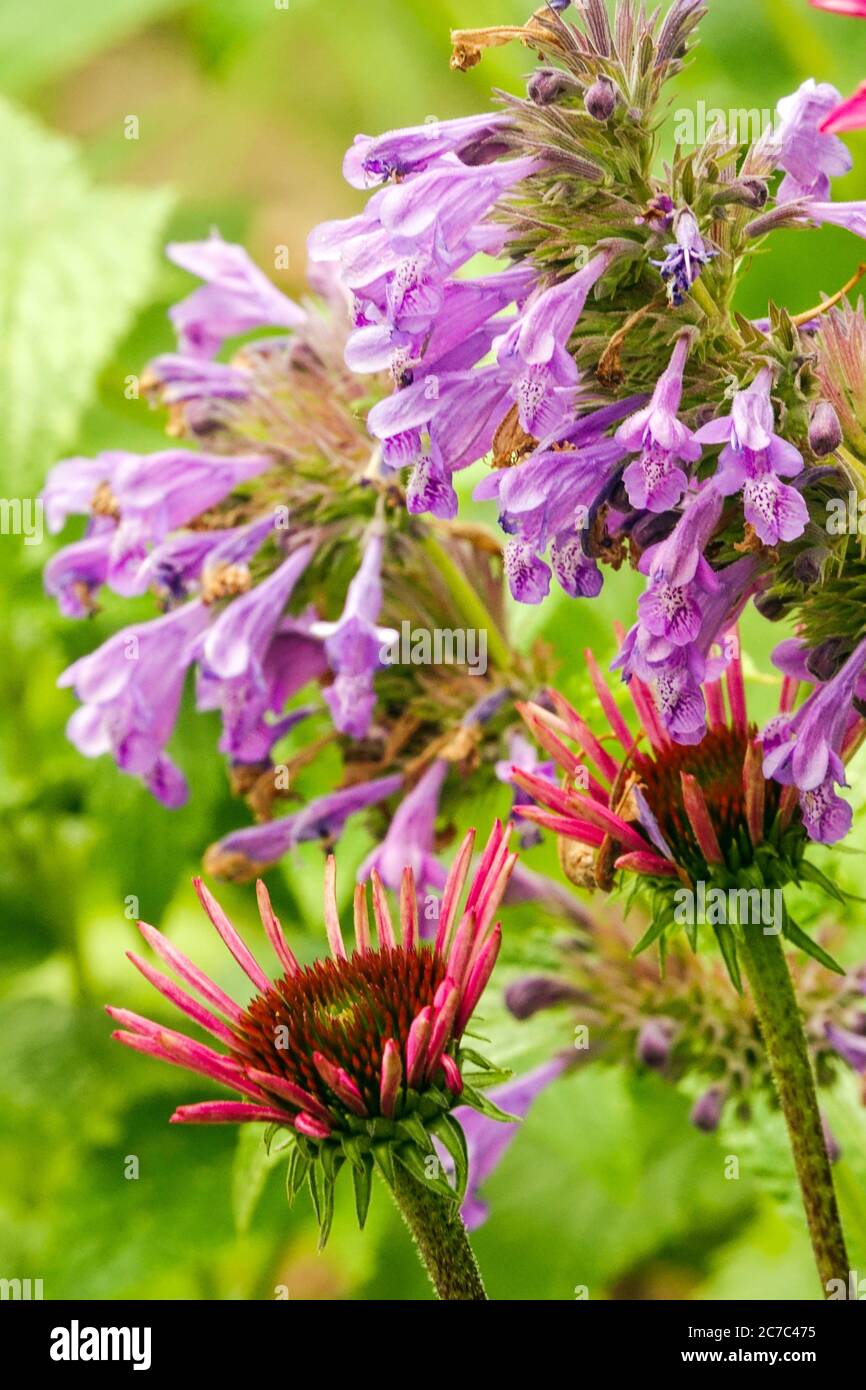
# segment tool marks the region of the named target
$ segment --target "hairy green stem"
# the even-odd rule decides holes
[[[744,928],[744,963],[780,1104],[785,1118],[817,1266],[826,1298],[831,1280],[842,1279],[847,1286],[850,1268],[841,1224],[801,1013],[792,983],[780,937],[755,925]]]
[[[445,1301],[486,1301],[487,1297],[477,1262],[473,1252],[457,1205],[431,1191],[397,1162],[395,1166],[395,1182],[391,1189],[397,1206],[418,1250],[419,1255],[439,1299]]]
[[[486,631],[489,654],[497,667],[504,673],[511,669],[512,655],[495,621],[476,591],[467,580],[445,549],[433,536],[428,536],[422,544],[429,558],[439,571],[446,584],[451,595],[461,614],[473,628]]]

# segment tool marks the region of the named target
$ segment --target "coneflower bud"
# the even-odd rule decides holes
[[[711,1133],[717,1129],[720,1122],[725,1096],[723,1089],[718,1086],[712,1086],[700,1096],[694,1105],[690,1115],[690,1120],[693,1125],[704,1132]]]
[[[565,94],[574,92],[579,88],[576,80],[569,74],[559,69],[551,68],[541,68],[533,73],[527,85],[527,94],[534,104],[544,106],[552,104]]]
[[[813,453],[819,457],[824,457],[836,451],[842,443],[843,436],[841,426],[835,410],[829,402],[823,400],[818,402],[812,414],[809,429],[809,443]]]
[[[588,90],[585,97],[585,107],[589,115],[595,120],[603,123],[611,117],[616,106],[617,96],[616,88],[608,77],[599,77]]]
[[[639,1062],[653,1069],[661,1071],[665,1068],[669,1059],[673,1037],[673,1026],[668,1020],[650,1019],[641,1029],[636,1042],[636,1055]]]

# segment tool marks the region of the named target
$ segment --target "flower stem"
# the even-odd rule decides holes
[[[817,1099],[816,1088],[798,1004],[779,935],[756,927],[745,927],[743,935],[745,969],[754,1000],[773,1078],[787,1127],[818,1271],[827,1297],[830,1280],[848,1281],[849,1265]]]
[[[397,1206],[414,1241],[423,1264],[439,1299],[445,1301],[486,1301],[487,1297],[477,1262],[473,1252],[457,1205],[429,1190],[398,1162],[395,1166],[395,1182],[391,1189]]]
[[[422,544],[429,558],[439,571],[462,617],[477,630],[486,632],[489,652],[496,666],[503,672],[508,672],[512,663],[511,653],[495,621],[481,598],[440,543],[432,536],[428,536]]]

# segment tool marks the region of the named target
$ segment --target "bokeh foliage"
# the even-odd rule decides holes
[[[161,447],[161,421],[126,391],[129,376],[172,342],[165,310],[188,282],[159,259],[162,239],[201,237],[214,224],[272,267],[275,246],[289,247],[288,291],[302,291],[305,235],[315,221],[356,211],[360,197],[340,181],[340,156],[355,133],[480,110],[490,85],[513,86],[530,65],[522,49],[496,50],[480,68],[463,76],[448,72],[449,26],[523,20],[529,7],[515,0],[153,0],[5,0],[0,15],[0,451],[6,496],[31,497],[54,455]],[[72,700],[54,684],[63,666],[150,605],[107,600],[104,612],[83,626],[59,618],[41,592],[40,570],[52,547],[0,535],[0,709],[0,910],[0,1038],[0,1276],[43,1277],[46,1297],[270,1298],[281,1284],[293,1298],[427,1298],[405,1234],[381,1191],[363,1238],[355,1231],[348,1191],[343,1193],[328,1251],[316,1257],[314,1226],[303,1202],[289,1212],[278,1173],[264,1174],[260,1202],[244,1200],[247,1154],[231,1132],[168,1129],[173,1105],[208,1094],[207,1087],[110,1046],[101,1001],[158,1008],[122,954],[135,944],[134,915],[159,922],[229,989],[242,983],[194,907],[189,881],[202,846],[242,820],[217,757],[215,719],[184,712],[175,750],[195,789],[188,807],[170,815],[105,761],[85,763],[63,738]],[[584,1285],[592,1297],[813,1297],[814,1281],[775,1121],[741,1144],[742,1178],[724,1180],[726,1143],[688,1128],[688,1099],[658,1081],[587,1068],[543,1096],[488,1189],[493,1215],[476,1242],[494,1298],[569,1299]],[[808,74],[850,90],[866,72],[866,30],[814,14],[803,0],[711,0],[701,50],[678,84],[675,105],[768,110]],[[759,315],[771,296],[798,313],[849,278],[863,250],[843,232],[775,237],[773,259],[756,261],[740,307]],[[637,584],[622,573],[594,606],[561,599],[513,615],[519,641],[548,641],[560,655],[563,687],[581,697],[580,650],[611,651],[610,621],[630,620]],[[271,877],[278,908],[307,957],[315,952],[321,854],[310,848]],[[856,1249],[866,1261],[864,1128],[852,1088],[833,1099],[833,1120],[846,1148],[839,1176]],[[488,1023],[504,1062],[525,1068],[562,1042],[557,1023],[516,1028],[495,1005]],[[511,914],[502,977],[545,955],[544,929],[527,910]],[[763,717],[773,709],[766,625],[749,620],[750,697]],[[866,195],[866,138],[851,138],[860,167],[836,187],[838,198]],[[825,855],[821,865],[857,892],[862,857]],[[250,891],[225,889],[225,905],[256,940]],[[348,834],[341,859],[344,891],[367,844],[361,832]],[[861,907],[852,912],[849,962],[866,955]],[[505,801],[466,807],[465,820],[486,823]],[[305,794],[325,789],[328,767],[306,773]],[[140,1178],[123,1177],[128,1155],[139,1157]],[[548,849],[536,861],[557,872]]]

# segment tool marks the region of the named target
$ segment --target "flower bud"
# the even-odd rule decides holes
[[[801,552],[796,558],[793,565],[793,571],[796,578],[803,585],[810,586],[820,582],[823,564],[829,553],[825,547],[816,546]]]
[[[712,201],[715,206],[734,204],[758,210],[762,209],[767,203],[769,193],[766,181],[752,176],[748,176],[721,186],[713,196]]]
[[[505,991],[505,1004],[515,1018],[522,1020],[532,1017],[536,1013],[566,1001],[575,1000],[578,996],[578,991],[565,981],[549,976],[525,976],[511,984]]]
[[[663,1070],[669,1060],[673,1038],[673,1026],[668,1020],[650,1019],[641,1028],[636,1044],[636,1054],[638,1061],[644,1065],[659,1071]]]
[[[823,457],[833,453],[841,445],[843,437],[840,422],[832,404],[822,400],[816,406],[812,414],[809,429],[809,443],[813,453],[819,457]]]
[[[559,69],[551,68],[540,68],[532,74],[527,85],[527,93],[531,101],[537,105],[544,106],[554,103],[560,96],[577,90],[577,83],[569,74]]]
[[[770,622],[779,621],[785,617],[788,611],[788,603],[778,595],[769,592],[755,596],[754,606],[759,613]]]
[[[835,676],[850,654],[850,643],[839,637],[830,637],[811,650],[806,658],[806,667],[817,681],[825,682],[830,680]]]
[[[585,106],[588,113],[594,120],[601,122],[607,121],[613,113],[616,106],[617,96],[616,88],[608,77],[599,77],[586,92],[585,101]]]
[[[719,1086],[712,1086],[697,1099],[690,1115],[690,1120],[693,1125],[704,1132],[710,1133],[715,1131],[720,1123],[725,1097],[723,1088]]]

